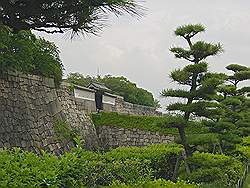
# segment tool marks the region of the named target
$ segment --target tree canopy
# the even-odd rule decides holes
[[[126,78],[122,76],[118,77],[110,76],[112,75],[107,75],[103,77],[95,77],[85,76],[81,74],[77,73],[70,73],[67,79],[68,82],[71,83],[82,86],[88,86],[89,83],[94,82],[98,82],[102,83],[110,89],[112,90],[112,93],[118,95],[123,96],[125,101],[137,104],[155,107],[159,107],[159,101],[155,100],[153,97],[152,93],[151,93],[144,89],[140,88],[138,88],[136,84],[131,82]]]
[[[43,31],[49,33],[63,33],[66,31],[71,31],[74,33],[82,32],[83,33],[92,33],[96,34],[103,26],[104,22],[107,18],[110,11],[116,15],[121,15],[125,13],[140,16],[143,8],[139,5],[133,0],[0,0],[0,23],[8,26],[13,29],[14,32],[17,32],[21,30],[31,30]]]
[[[38,75],[54,78],[57,83],[61,82],[62,77],[62,73],[63,67],[60,60],[59,55],[59,51],[57,47],[53,43],[49,42],[42,38],[38,38],[29,31],[23,31],[16,33],[18,34],[13,33],[11,29],[3,25],[0,29],[0,67],[1,71],[19,71],[25,73],[33,74]]]

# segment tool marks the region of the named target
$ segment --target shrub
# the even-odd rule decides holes
[[[168,145],[158,144],[159,145],[154,145],[138,148],[140,147],[122,147],[118,148],[106,153],[105,156],[108,161],[113,161],[129,159],[138,159],[141,161],[148,160],[150,168],[153,170],[153,174],[155,178],[160,178],[171,179],[173,176],[175,166],[177,159],[183,151],[183,150],[182,146],[176,144],[172,144]]]
[[[41,186],[64,187],[81,187],[86,186],[90,187],[99,186],[106,186],[111,185],[115,182],[119,184],[133,185],[144,182],[148,182],[155,177],[171,178],[176,160],[176,159],[183,150],[181,146],[175,144],[171,145],[158,145],[139,148],[139,147],[118,148],[109,152],[105,153],[85,151],[81,148],[75,148],[70,152],[63,154],[59,158],[52,154],[48,154],[44,152],[39,156],[38,156],[33,153],[16,149],[0,151],[0,187],[34,187]]]
[[[99,185],[111,185],[113,181],[130,184],[150,180],[152,176],[151,170],[148,164],[147,160],[130,159],[118,160],[111,161],[107,160],[105,154],[96,153],[81,151],[77,154],[77,156],[75,152],[66,154],[61,161],[60,169],[61,173],[62,185],[72,187],[87,186],[91,187]]]
[[[121,147],[106,153],[98,153],[88,152],[81,150],[77,150],[72,153],[68,153],[61,158],[61,170],[63,175],[61,178],[63,182],[63,185],[72,186],[84,186],[110,185],[114,182],[129,184],[135,184],[139,182],[146,182],[150,180],[154,177],[168,178],[168,179],[172,178],[175,164],[177,158],[184,149],[179,145],[174,144],[170,145],[155,145],[144,147]]]
[[[192,173],[187,178],[188,181],[199,183],[218,183],[223,185],[230,186],[235,185],[242,174],[243,170],[243,164],[239,161],[233,158],[233,157],[222,155],[217,154],[203,153],[195,152],[192,157],[188,159],[188,163],[189,163],[192,170]]]
[[[21,149],[15,149],[13,150],[4,150],[0,151],[0,187],[29,187],[50,186],[48,185],[59,186],[60,184],[60,179],[58,178],[59,168],[59,162],[57,158],[53,155],[51,155],[44,153],[39,157],[33,153],[20,150]]]

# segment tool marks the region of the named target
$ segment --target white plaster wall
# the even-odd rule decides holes
[[[117,98],[113,97],[107,95],[103,95],[103,103],[108,104],[115,105],[115,101],[116,99]]]
[[[74,89],[75,97],[78,98],[84,99],[87,100],[95,101],[95,93],[90,91],[79,89],[75,88],[77,89]]]

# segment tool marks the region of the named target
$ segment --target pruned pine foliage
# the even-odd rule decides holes
[[[228,76],[227,75],[226,83],[220,86],[218,90],[220,97],[216,100],[220,102],[222,111],[221,115],[216,118],[218,118],[215,124],[211,127],[211,131],[219,135],[220,143],[221,148],[223,153],[232,154],[236,148],[236,144],[239,144],[244,136],[250,136],[250,99],[246,96],[249,95],[250,90],[248,86],[240,87],[240,83],[250,79],[250,68],[248,67],[236,64],[229,64],[226,68],[234,73]]]
[[[104,22],[107,18],[109,13],[113,13],[116,15],[121,15],[125,13],[135,16],[141,16],[143,11],[143,7],[139,5],[133,0],[10,0],[0,0],[0,23],[8,26],[17,32],[21,30],[29,30],[31,29],[39,31],[43,31],[49,33],[63,33],[66,31],[70,31],[73,33],[80,33],[78,32],[95,34],[104,26]]]
[[[177,110],[186,113],[186,120],[188,120],[191,114],[196,115],[204,115],[205,117],[209,117],[209,111],[213,114],[212,112],[216,105],[212,105],[206,100],[213,100],[216,96],[216,90],[217,86],[223,83],[227,75],[221,74],[208,72],[208,63],[205,61],[207,57],[217,55],[224,51],[223,50],[221,44],[217,44],[209,43],[202,41],[192,42],[192,38],[199,33],[205,31],[205,27],[199,24],[195,25],[187,25],[176,28],[175,34],[184,38],[190,46],[186,49],[179,47],[174,47],[169,50],[174,53],[175,57],[179,59],[183,59],[187,60],[190,64],[181,69],[178,69],[171,72],[170,77],[173,81],[177,82],[178,84],[188,86],[189,88],[188,90],[180,89],[172,90],[174,89],[167,89],[162,91],[162,96],[167,97],[173,97],[182,98],[186,99],[186,103],[180,104],[173,104],[168,107],[168,110]]]
[[[185,100],[181,104],[180,102],[171,104],[167,107],[167,110],[172,111],[176,111],[181,112],[184,121],[183,125],[178,127],[179,132],[182,143],[188,156],[191,156],[192,152],[187,140],[185,131],[185,127],[187,127],[191,116],[202,117],[215,120],[222,112],[220,104],[214,99],[220,98],[216,92],[218,85],[222,84],[227,77],[223,74],[213,73],[208,72],[208,62],[206,61],[208,57],[217,55],[223,52],[222,46],[220,43],[216,44],[203,41],[193,41],[193,39],[197,34],[205,31],[205,27],[201,24],[191,25],[192,24],[178,27],[175,32],[176,36],[180,36],[187,42],[188,46],[187,48],[177,47],[172,47],[170,50],[176,58],[186,60],[189,64],[182,68],[172,71],[169,77],[175,82],[182,86],[181,89],[167,89],[162,91],[162,97],[170,97],[181,98]]]

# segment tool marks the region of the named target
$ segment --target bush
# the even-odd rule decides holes
[[[187,178],[189,181],[197,183],[216,183],[224,185],[229,186],[235,185],[242,174],[243,172],[243,164],[239,161],[231,157],[223,155],[216,154],[204,153],[195,152],[192,157],[188,159],[188,163],[189,163],[192,170],[192,173]]]
[[[42,152],[41,156],[38,156],[33,153],[20,150],[21,149],[5,150],[0,151],[0,187],[37,187],[41,186],[64,187],[81,187],[86,186],[91,187],[100,185],[105,186],[112,185],[114,182],[127,185],[136,184],[143,182],[148,182],[155,177],[171,178],[176,160],[176,158],[183,150],[181,146],[177,145],[158,145],[140,148],[136,147],[123,148],[119,148],[106,153],[84,151],[82,148],[74,148],[72,152],[66,153],[59,158],[54,155]]]
[[[177,159],[183,151],[183,150],[182,146],[174,144],[165,145],[161,144],[157,144],[159,145],[154,145],[138,148],[140,147],[122,147],[118,148],[106,153],[106,157],[108,161],[113,161],[129,159],[138,159],[141,161],[148,160],[149,162],[149,167],[153,170],[153,174],[155,178],[157,178],[172,179],[174,171],[175,166]]]
[[[19,71],[25,73],[38,75],[47,77],[54,78],[57,85],[61,81],[62,77],[62,70],[63,68],[59,56],[59,51],[57,47],[52,43],[45,40],[41,38],[38,38],[29,31],[21,31],[17,33],[13,33],[7,26],[0,25],[0,70],[5,72],[8,71]]]
[[[55,186],[60,186],[59,172],[59,168],[60,164],[58,159],[53,155],[51,155],[44,153],[39,157],[33,153],[23,151],[19,149],[12,150],[6,150],[0,151],[0,187],[35,187],[52,185]]]
[[[107,160],[104,154],[81,151],[76,154],[75,152],[66,154],[61,160],[60,170],[62,175],[61,177],[62,181],[62,185],[72,187],[87,186],[91,187],[99,185],[111,185],[114,181],[128,184],[135,183],[143,181],[149,181],[152,177],[152,173],[147,160],[129,159],[110,161]]]

